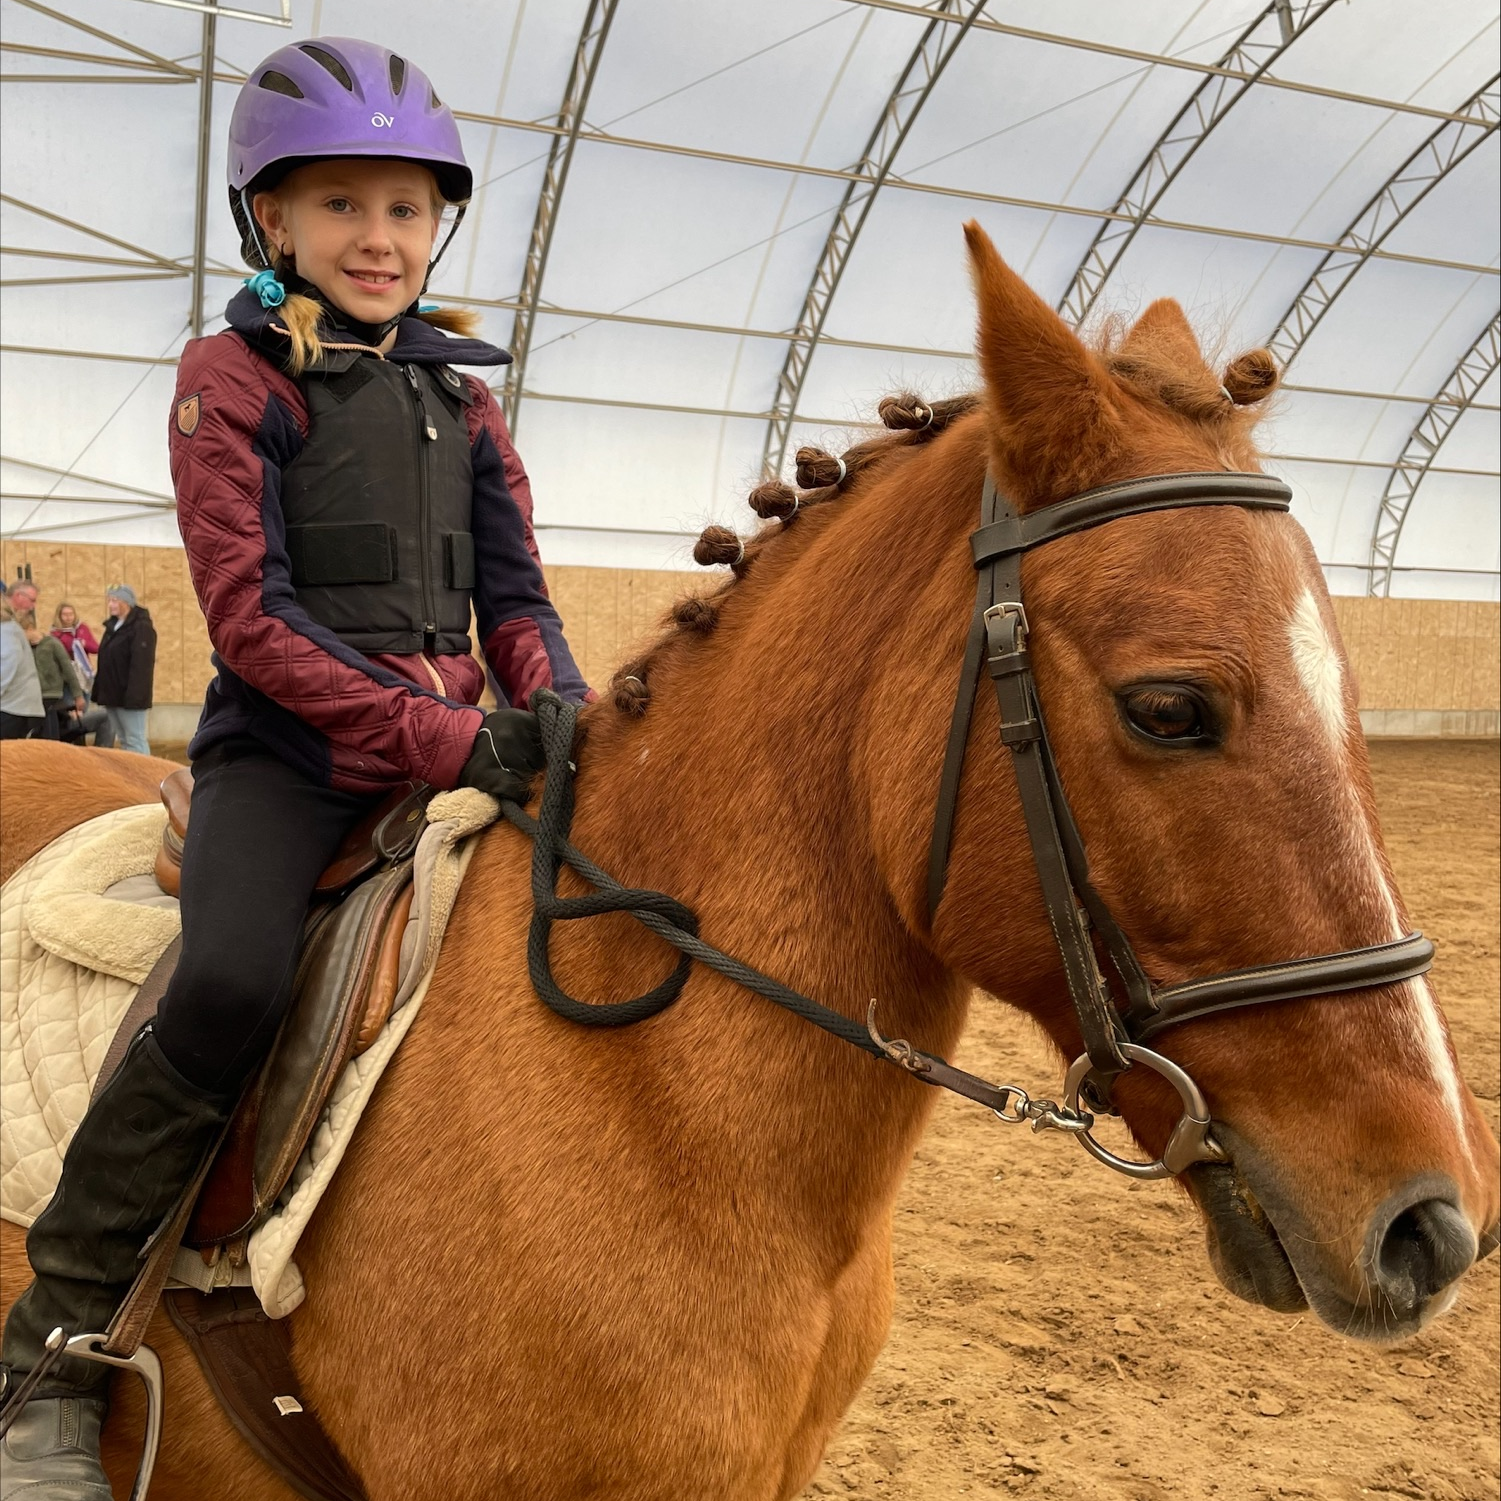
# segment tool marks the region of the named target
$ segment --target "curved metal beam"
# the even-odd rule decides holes
[[[558,211],[592,85],[618,0],[590,0],[558,117],[558,132],[552,139],[528,249],[510,344],[513,363],[507,369],[500,405],[513,435],[517,426],[531,340]]]
[[[1434,458],[1455,425],[1501,363],[1501,313],[1497,313],[1464,355],[1414,428],[1389,477],[1373,532],[1368,592],[1372,595],[1389,595],[1397,547],[1416,491],[1433,466]]]
[[[949,61],[986,4],[986,0],[942,0],[932,9],[941,17],[930,20],[891,93],[842,197],[792,333],[771,406],[761,465],[763,478],[775,478],[784,462],[793,422],[811,360],[820,340],[827,314],[852,250],[877,195],[888,178],[906,136]]]
[[[1273,0],[1235,41],[1216,66],[1227,71],[1207,75],[1156,142],[1101,227],[1058,303],[1059,312],[1077,327],[1084,323],[1108,278],[1164,194],[1199,147],[1230,110],[1306,30],[1332,7],[1333,0]]]
[[[1200,62],[1186,57],[1125,47],[1100,39],[1042,31],[1001,22],[985,16],[976,22],[976,30],[1046,45],[1074,49],[1160,67],[1202,74],[1246,78],[1249,70],[1236,64]],[[1350,92],[1318,84],[1260,74],[1256,79],[1263,87],[1376,108],[1398,114],[1412,114],[1441,119],[1454,117],[1450,112],[1406,101]],[[926,19],[935,13],[935,7],[901,0],[847,0],[853,4]],[[1280,0],[1279,9],[1291,11],[1289,0]]]
[[[1266,343],[1284,369],[1290,365],[1334,301],[1407,214],[1458,164],[1496,131],[1501,105],[1501,77],[1499,73],[1483,85],[1460,109],[1470,120],[1444,122],[1402,163],[1356,217],[1312,273]]]

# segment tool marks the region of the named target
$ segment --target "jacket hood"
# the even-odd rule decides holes
[[[481,340],[450,336],[415,316],[402,317],[398,326],[395,344],[385,357],[397,362],[427,365],[491,366],[510,364],[513,359],[508,352]],[[258,348],[277,358],[286,349],[286,335],[278,330],[278,308],[264,308],[255,293],[245,286],[232,298],[226,310],[228,326]]]

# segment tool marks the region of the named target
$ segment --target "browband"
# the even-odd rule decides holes
[[[976,568],[1002,556],[1021,552],[1051,540],[1121,518],[1163,509],[1228,504],[1244,509],[1289,510],[1292,492],[1286,482],[1271,476],[1243,473],[1208,472],[1147,477],[1105,485],[1028,513],[993,521],[971,534],[971,547]]]

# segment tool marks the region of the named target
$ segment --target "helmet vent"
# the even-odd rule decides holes
[[[267,70],[258,81],[259,87],[297,99],[306,97],[295,81],[280,71]]]
[[[407,65],[405,60],[399,56],[393,54],[389,60],[389,77],[393,95],[400,96],[404,82]]]
[[[323,49],[312,44],[300,44],[300,50],[317,62],[337,80],[341,86],[351,93],[355,92],[353,82],[345,66],[334,55]]]
[[[435,110],[443,108],[442,102],[430,86],[429,91],[430,107]]]

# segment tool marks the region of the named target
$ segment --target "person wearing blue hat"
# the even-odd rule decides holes
[[[108,619],[100,642],[93,694],[94,702],[106,710],[119,748],[150,755],[147,733],[147,713],[151,706],[157,641],[156,631],[148,610],[139,604],[131,586],[122,583],[111,587],[106,596]]]

